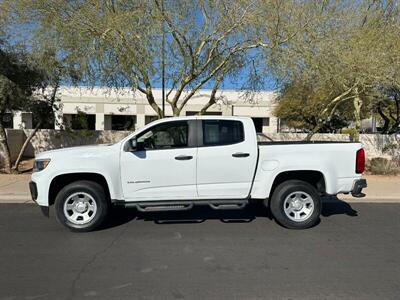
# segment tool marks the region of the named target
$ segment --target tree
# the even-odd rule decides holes
[[[66,71],[61,64],[62,62],[57,59],[54,52],[50,47],[44,48],[42,53],[28,53],[25,46],[20,44],[11,45],[5,41],[1,39],[0,48],[0,151],[4,158],[5,171],[10,174],[11,170],[17,171],[24,152],[30,141],[43,124],[58,122],[55,119],[55,112],[58,108],[58,100],[57,93],[60,82]],[[11,161],[7,138],[5,131],[4,120],[4,114],[22,110],[32,112],[34,120],[36,124],[34,129],[26,139],[13,166],[11,166]]]
[[[395,132],[399,129],[400,123],[400,86],[391,86],[391,87],[380,89],[378,94],[376,97],[375,109],[383,122],[382,133],[390,133]]]
[[[59,100],[57,96],[57,92],[59,87],[58,81],[53,86],[49,87],[45,86],[40,89],[35,91],[35,95],[29,100],[26,109],[30,111],[36,120],[36,124],[34,128],[27,137],[22,146],[12,169],[18,172],[19,165],[22,159],[24,153],[27,147],[32,139],[41,128],[43,124],[56,124],[57,121],[55,117],[55,113],[59,107],[57,103]]]
[[[326,102],[329,98],[330,91],[321,89],[315,89],[312,84],[299,81],[294,81],[283,88],[281,93],[277,99],[277,105],[275,108],[274,114],[281,119],[283,123],[291,128],[294,128],[307,131],[311,131],[322,121],[318,119],[319,112],[326,106]],[[348,103],[342,103],[332,116],[318,132],[335,132],[349,125],[353,118],[351,111],[351,108]]]
[[[315,20],[305,31],[298,34],[287,43],[287,47],[276,53],[273,58],[275,74],[287,86],[299,81],[305,83],[312,88],[312,94],[314,95],[321,90],[325,91],[324,98],[314,116],[319,121],[309,132],[307,139],[311,138],[313,134],[329,123],[341,105],[351,101],[353,105],[352,111],[357,131],[361,129],[361,115],[362,109],[368,102],[370,92],[379,86],[393,83],[394,75],[400,64],[399,21],[398,8],[394,2],[388,1],[359,1],[355,2],[335,1],[324,1],[316,4],[312,11],[316,14]]]
[[[43,78],[41,72],[33,67],[30,63],[26,54],[23,50],[16,48],[9,48],[4,46],[4,43],[3,46],[0,50],[0,150],[3,154],[4,158],[5,171],[10,174],[11,168],[11,164],[10,153],[4,126],[4,117],[7,112],[11,112],[15,110],[22,110],[27,107],[33,93],[40,85]]]
[[[309,17],[300,9],[303,4],[296,1],[258,1],[242,0],[238,1],[218,0],[213,1],[197,0],[176,1],[158,0],[85,1],[43,0],[34,1],[26,0],[9,1],[4,0],[3,9],[13,15],[19,24],[26,22],[37,25],[31,27],[32,41],[40,41],[35,45],[40,48],[42,43],[50,43],[58,46],[58,52],[81,77],[79,82],[93,85],[101,83],[110,87],[128,86],[146,96],[147,100],[159,117],[163,117],[163,112],[155,100],[153,90],[160,81],[162,63],[160,59],[162,50],[162,36],[165,32],[165,54],[167,91],[166,98],[175,116],[179,115],[198,90],[205,86],[212,87],[208,102],[199,113],[203,113],[218,100],[218,91],[225,81],[248,69],[249,63],[260,57],[261,49],[268,51],[275,48],[284,47],[285,43],[306,26]]]

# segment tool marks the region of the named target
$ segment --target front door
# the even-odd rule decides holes
[[[192,137],[194,134],[195,121],[167,121],[163,123],[157,124],[136,136],[137,143],[144,143],[144,151],[121,152],[121,179],[125,201],[164,200],[181,200],[194,199],[197,197],[196,188],[196,169],[197,149]]]

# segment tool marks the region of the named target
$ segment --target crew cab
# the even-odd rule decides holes
[[[365,162],[365,154],[360,143],[326,142],[258,142],[253,120],[246,117],[194,116],[167,118],[155,121],[140,129],[114,144],[74,147],[43,152],[36,157],[30,187],[33,200],[41,207],[43,212],[48,216],[49,206],[54,204],[56,217],[59,222],[73,231],[90,231],[100,226],[108,216],[111,205],[134,206],[140,211],[187,210],[196,205],[207,205],[214,209],[239,209],[244,207],[252,200],[263,201],[278,223],[288,228],[301,229],[315,225],[321,213],[321,196],[342,193],[351,193],[356,197],[363,197],[362,189],[366,187],[366,181],[362,178]]]

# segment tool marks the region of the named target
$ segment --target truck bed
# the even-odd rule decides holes
[[[280,173],[307,170],[316,171],[323,174],[327,194],[335,195],[344,192],[351,192],[354,181],[361,178],[361,174],[356,174],[355,170],[356,162],[356,152],[363,147],[360,143],[343,141],[264,141],[258,142],[259,150],[259,155],[257,169],[252,194],[253,198],[261,198],[269,196],[262,193],[265,192],[265,185],[269,191],[272,183],[271,178],[276,178]]]

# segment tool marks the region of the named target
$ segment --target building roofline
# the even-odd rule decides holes
[[[115,88],[103,86],[84,86],[82,85],[78,86],[74,86],[62,85],[58,88],[61,90],[66,89],[72,89],[93,90],[103,90],[109,92],[115,92],[119,91],[128,92],[134,92],[139,91],[128,87]],[[253,92],[250,90],[243,90],[237,89],[239,90],[231,89],[219,89],[218,92],[242,93],[251,92]],[[276,90],[259,90],[261,91],[256,91],[253,93],[266,93],[276,94],[280,93]],[[202,93],[200,92],[210,92],[213,90],[211,89],[203,88],[205,89],[200,89],[196,92]],[[153,91],[160,91],[161,93],[162,89],[160,88],[152,88]],[[188,92],[191,90],[189,89],[185,89],[184,92]],[[172,90],[176,92],[176,89]],[[165,89],[168,90],[170,89]]]

